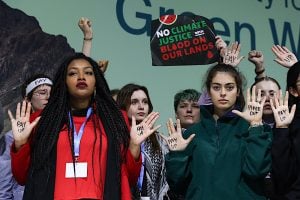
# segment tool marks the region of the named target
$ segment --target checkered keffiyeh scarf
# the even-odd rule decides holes
[[[161,148],[159,151],[155,151],[151,142],[149,138],[144,142],[144,147],[142,151],[144,158],[144,175],[142,187],[142,191],[139,191],[139,188],[136,186],[133,190],[133,199],[135,200],[139,200],[141,196],[145,196],[150,197],[150,200],[162,200],[164,195],[165,195],[168,190],[168,187],[165,176],[165,169],[164,158]],[[162,147],[162,142],[159,136],[157,134],[157,138],[159,142],[161,147]]]

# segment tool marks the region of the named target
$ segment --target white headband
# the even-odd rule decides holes
[[[46,78],[39,78],[33,81],[29,84],[27,85],[26,90],[26,96],[34,89],[39,86],[44,84],[53,85],[52,81],[50,79]]]

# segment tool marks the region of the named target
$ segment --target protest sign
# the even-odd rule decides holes
[[[213,24],[205,17],[194,15],[190,16],[178,15],[165,15],[157,19],[152,21],[151,28],[151,35],[150,42],[152,58],[152,65],[158,66],[185,65],[204,65],[213,63],[218,61],[219,55],[215,45],[215,36]]]

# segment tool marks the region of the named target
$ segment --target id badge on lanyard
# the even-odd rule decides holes
[[[74,124],[72,124],[71,115],[69,112],[70,124],[74,125],[73,126],[74,132],[74,154],[76,158],[75,166],[72,161],[72,163],[66,163],[65,176],[67,178],[86,178],[87,176],[87,162],[77,162],[77,158],[79,157],[80,149],[80,142],[87,122],[92,113],[92,108],[89,108],[87,112],[85,121],[83,123],[80,127],[78,134],[77,133]]]

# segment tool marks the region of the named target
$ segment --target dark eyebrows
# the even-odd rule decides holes
[[[139,99],[138,98],[134,98],[130,100],[132,101],[130,102],[139,101]],[[148,98],[144,98],[140,101],[148,101]]]
[[[131,102],[135,102],[139,100],[137,98],[133,98],[132,100],[131,98]]]
[[[230,86],[235,85],[235,83],[226,83],[225,86]],[[223,84],[219,83],[212,83],[212,85],[216,85],[221,86]]]
[[[83,70],[89,69],[93,69],[93,67],[91,66],[86,66],[82,68],[84,69]],[[72,69],[77,70],[80,68],[76,67],[71,67],[67,69],[70,70],[74,70]]]
[[[187,102],[179,102],[179,105],[187,105],[189,103]]]
[[[88,66],[84,67],[84,69],[93,69],[93,67],[91,66]]]

